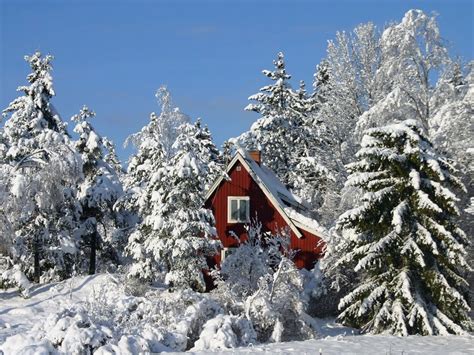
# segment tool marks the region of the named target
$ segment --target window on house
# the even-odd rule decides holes
[[[249,196],[238,196],[240,197],[228,196],[228,222],[235,223],[246,223],[250,221],[250,215]]]

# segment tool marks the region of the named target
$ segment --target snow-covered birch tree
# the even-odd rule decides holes
[[[119,204],[121,209],[137,213],[144,201],[148,182],[150,181],[151,175],[161,167],[164,161],[171,159],[175,152],[173,146],[177,136],[179,135],[178,127],[182,124],[189,121],[189,117],[174,105],[170,93],[166,87],[162,86],[156,91],[156,97],[161,106],[160,115],[153,112],[150,115],[150,122],[142,128],[140,132],[133,134],[127,138],[126,144],[133,144],[137,151],[130,159],[126,176],[124,178],[125,195],[121,200]]]

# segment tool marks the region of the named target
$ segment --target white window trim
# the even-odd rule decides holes
[[[246,223],[250,222],[250,197],[248,196],[228,196],[227,203],[227,222],[230,223]],[[232,201],[235,200],[239,201],[244,200],[248,201],[248,207],[246,215],[246,219],[245,221],[237,220],[232,219],[231,212],[231,201]],[[240,201],[239,203],[239,208],[240,206]]]
[[[221,249],[221,262],[223,262],[225,260],[229,253],[229,251],[236,251],[234,250],[238,247],[223,247],[225,248]]]

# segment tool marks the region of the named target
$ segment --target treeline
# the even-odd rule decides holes
[[[161,106],[160,114],[151,113],[149,123],[126,141],[137,148],[124,172],[115,152],[114,144],[93,129],[94,112],[85,107],[72,118],[79,138],[73,140],[51,102],[54,92],[50,73],[52,57],[38,53],[26,58],[33,72],[27,78],[30,85],[18,87],[23,94],[3,111],[7,119],[0,131],[0,249],[5,270],[2,283],[9,285],[26,278],[39,282],[63,279],[79,273],[124,269],[130,278],[150,283],[164,282],[175,287],[189,287],[201,291],[206,288],[201,270],[206,267],[206,257],[218,251],[212,212],[203,208],[204,191],[220,175],[234,148],[261,149],[264,161],[290,189],[305,200],[312,216],[328,229],[326,257],[321,263],[324,287],[313,290],[313,303],[334,299],[331,305],[343,323],[374,333],[388,332],[400,335],[462,333],[471,327],[469,316],[466,250],[473,229],[468,215],[474,167],[472,163],[473,67],[450,57],[434,17],[412,9],[400,21],[380,30],[371,23],[359,25],[351,33],[339,32],[328,45],[326,57],[317,66],[311,93],[302,82],[293,90],[282,52],[276,57],[274,70],[262,71],[272,82],[250,98],[253,103],[245,108],[261,115],[248,132],[227,141],[221,151],[214,145],[209,130],[198,121],[194,123],[173,104],[169,93],[163,86],[156,94]]]

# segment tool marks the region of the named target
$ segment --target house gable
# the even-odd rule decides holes
[[[267,199],[271,202],[273,208],[277,210],[287,226],[294,232],[297,237],[301,238],[303,235],[287,215],[284,210],[283,204],[276,193],[275,195],[269,186],[263,182],[261,177],[255,173],[255,167],[251,167],[252,162],[249,162],[240,151],[238,151],[227,167],[226,171],[232,182],[232,178],[229,173],[239,164],[244,168],[246,173],[249,175],[262,191]],[[222,183],[225,179],[221,176],[211,187],[207,193],[205,198],[207,202],[215,191]],[[255,218],[255,215],[253,215],[251,210],[251,218]],[[235,195],[239,197],[244,195]],[[232,194],[227,196],[233,196]]]
[[[262,225],[262,232],[269,231],[273,233],[289,226],[292,249],[299,250],[295,260],[298,267],[310,268],[316,259],[322,254],[321,233],[311,227],[311,223],[302,223],[294,218],[298,213],[286,206],[275,191],[275,184],[267,188],[268,181],[264,181],[266,177],[260,178],[264,172],[251,164],[258,164],[251,161],[242,154],[237,153],[228,165],[226,171],[230,179],[220,178],[213,185],[206,196],[206,207],[212,210],[216,220],[217,231],[224,248],[237,247],[240,242],[234,237],[237,236],[242,242],[246,237],[245,223],[231,223],[228,219],[228,197],[249,196],[250,202],[250,216],[251,220],[257,219]],[[222,260],[218,254],[214,259],[217,264]],[[297,202],[292,201],[295,205]]]

